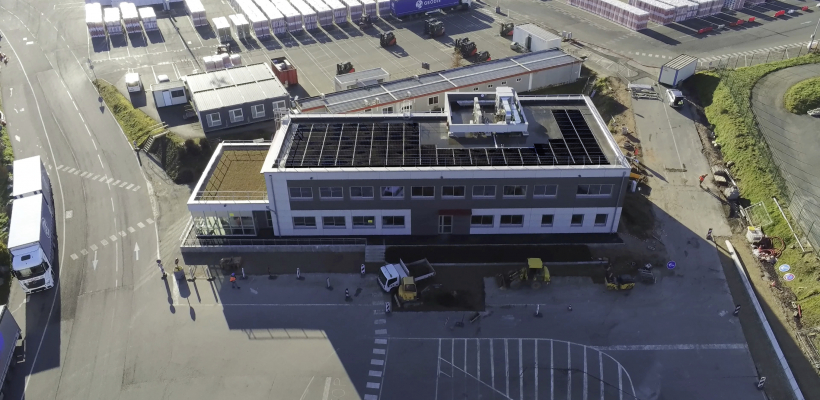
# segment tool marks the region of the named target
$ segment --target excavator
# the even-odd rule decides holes
[[[395,35],[392,31],[385,31],[387,32],[380,33],[380,45],[383,47],[387,47],[392,46],[397,44],[397,41]]]
[[[550,283],[551,276],[549,271],[540,258],[528,258],[526,266],[514,269],[496,276],[496,281],[501,289],[505,289],[525,283],[528,283],[532,289],[539,289],[543,283]]]

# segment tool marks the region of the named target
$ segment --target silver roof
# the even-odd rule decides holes
[[[182,88],[184,87],[184,81],[169,81],[167,82],[163,82],[151,85],[150,87],[152,91],[168,90]]]
[[[368,81],[380,78],[384,78],[389,77],[389,73],[382,68],[376,68],[340,75],[336,77],[336,80],[341,83],[354,83],[358,81]]]
[[[515,27],[545,40],[560,39],[560,37],[534,24],[529,23],[527,24],[516,25]]]
[[[663,65],[668,68],[673,69],[679,70],[694,62],[698,60],[696,57],[688,55],[682,54]]]
[[[375,104],[395,102],[410,97],[419,97],[446,90],[457,90],[461,87],[471,86],[478,82],[490,81],[518,75],[532,71],[581,62],[578,59],[557,49],[539,51],[438,72],[386,82],[380,85],[347,90],[319,96],[300,99],[295,103],[304,112],[344,113],[366,108]]]
[[[187,76],[187,86],[192,95],[192,99],[198,111],[204,111],[270,99],[285,97],[289,95],[287,91],[273,74],[267,64],[262,63],[247,66],[190,75]]]

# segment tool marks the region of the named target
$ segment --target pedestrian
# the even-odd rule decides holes
[[[703,187],[702,186],[702,185],[705,179],[708,174],[704,174],[699,176],[699,186]]]
[[[712,228],[709,228],[706,237],[708,241],[712,241],[713,240],[712,233]]]
[[[345,297],[346,301],[349,301],[350,299],[349,291],[346,287],[345,292]]]
[[[236,282],[236,278],[235,273],[231,273],[230,280],[230,282],[233,288],[239,289],[240,288],[237,284]]]
[[[175,266],[179,266],[179,258],[175,258],[175,262],[174,260]]]
[[[161,279],[166,279],[167,275],[167,274],[165,271],[161,262],[161,260],[157,260],[157,264],[159,269],[161,273]]]

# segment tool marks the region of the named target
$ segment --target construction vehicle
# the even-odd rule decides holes
[[[459,52],[462,57],[466,58],[474,56],[477,52],[477,48],[476,44],[466,37],[463,38],[455,39],[454,46],[455,51]]]
[[[531,288],[536,289],[540,288],[542,282],[550,283],[551,276],[549,271],[540,258],[528,258],[526,266],[510,270],[504,273],[497,274],[495,278],[500,289],[507,289],[514,286],[517,287],[522,283],[529,282]]]
[[[616,276],[610,272],[608,272],[605,277],[606,281],[606,285],[608,290],[631,290],[635,285],[635,279],[631,275],[625,274]]]
[[[380,45],[383,47],[387,47],[392,46],[397,44],[396,38],[394,33],[391,31],[385,31],[387,32],[380,33]]]
[[[425,20],[424,33],[428,35],[432,38],[441,36],[445,34],[445,28],[442,22],[434,18]]]
[[[487,51],[481,51],[476,54],[474,61],[475,63],[490,61],[491,59],[490,53]]]
[[[359,28],[364,29],[369,28],[373,26],[373,20],[370,16],[369,14],[363,14],[358,22],[358,24]]]
[[[354,68],[352,63],[350,62],[347,62],[343,63],[338,63],[337,66],[337,71],[336,75],[341,75],[350,73],[355,72],[355,68]]]
[[[399,284],[404,282],[403,278],[412,277],[414,286],[416,283],[435,276],[436,272],[427,259],[427,258],[406,264],[400,259],[398,263],[388,264],[381,266],[377,280],[382,289],[388,294],[401,285]]]
[[[511,42],[510,47],[510,49],[519,53],[522,53],[527,52],[526,48],[519,43],[517,42]]]
[[[514,23],[510,22],[508,23],[501,23],[500,34],[502,36],[511,36],[513,35],[514,27]]]

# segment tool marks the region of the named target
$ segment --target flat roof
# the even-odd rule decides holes
[[[542,28],[537,25],[530,23],[525,24],[517,25],[515,27],[525,31],[542,39],[547,40],[558,39],[562,38]]]
[[[150,85],[151,91],[169,90],[173,89],[184,88],[184,81],[170,81],[166,82],[162,82]]]
[[[380,78],[389,77],[389,73],[385,70],[380,67],[366,70],[358,71],[351,73],[340,75],[335,78],[338,82],[343,83],[354,83],[358,81],[371,81]]]
[[[289,96],[288,92],[275,76],[266,62],[251,65],[189,75],[186,78],[186,84],[192,95],[192,99],[198,111],[205,111],[269,99],[281,98]]]
[[[12,207],[12,213],[9,230],[8,249],[38,241],[40,237],[43,195],[38,194],[36,195],[14,200]]]
[[[267,200],[267,189],[264,176],[261,172],[270,145],[266,142],[237,144],[226,142],[212,159],[211,168],[203,177],[192,199],[196,201],[253,200]]]
[[[698,60],[698,58],[693,56],[682,54],[667,62],[664,66],[665,67],[678,70],[683,68]]]
[[[302,112],[345,113],[368,108],[381,104],[398,102],[410,98],[420,97],[436,93],[455,90],[488,81],[525,74],[530,72],[579,63],[582,61],[558,49],[538,51],[442,71],[386,82],[379,85],[341,91],[324,95],[299,99],[295,103]]]
[[[22,159],[14,160],[13,165],[13,174],[12,197],[40,190],[42,190],[42,175],[41,160],[40,156],[35,156]]]
[[[283,143],[273,165],[267,167],[291,169],[307,168],[442,167],[540,166],[624,165],[622,156],[610,133],[587,96],[523,96],[520,101],[528,122],[526,134],[505,134],[485,135],[481,133],[481,125],[476,125],[476,134],[469,137],[454,137],[449,134],[446,113],[408,114],[353,114],[335,115],[301,114],[292,115],[284,133],[276,135]],[[472,113],[472,107],[454,105],[453,116],[464,119],[463,113]]]

